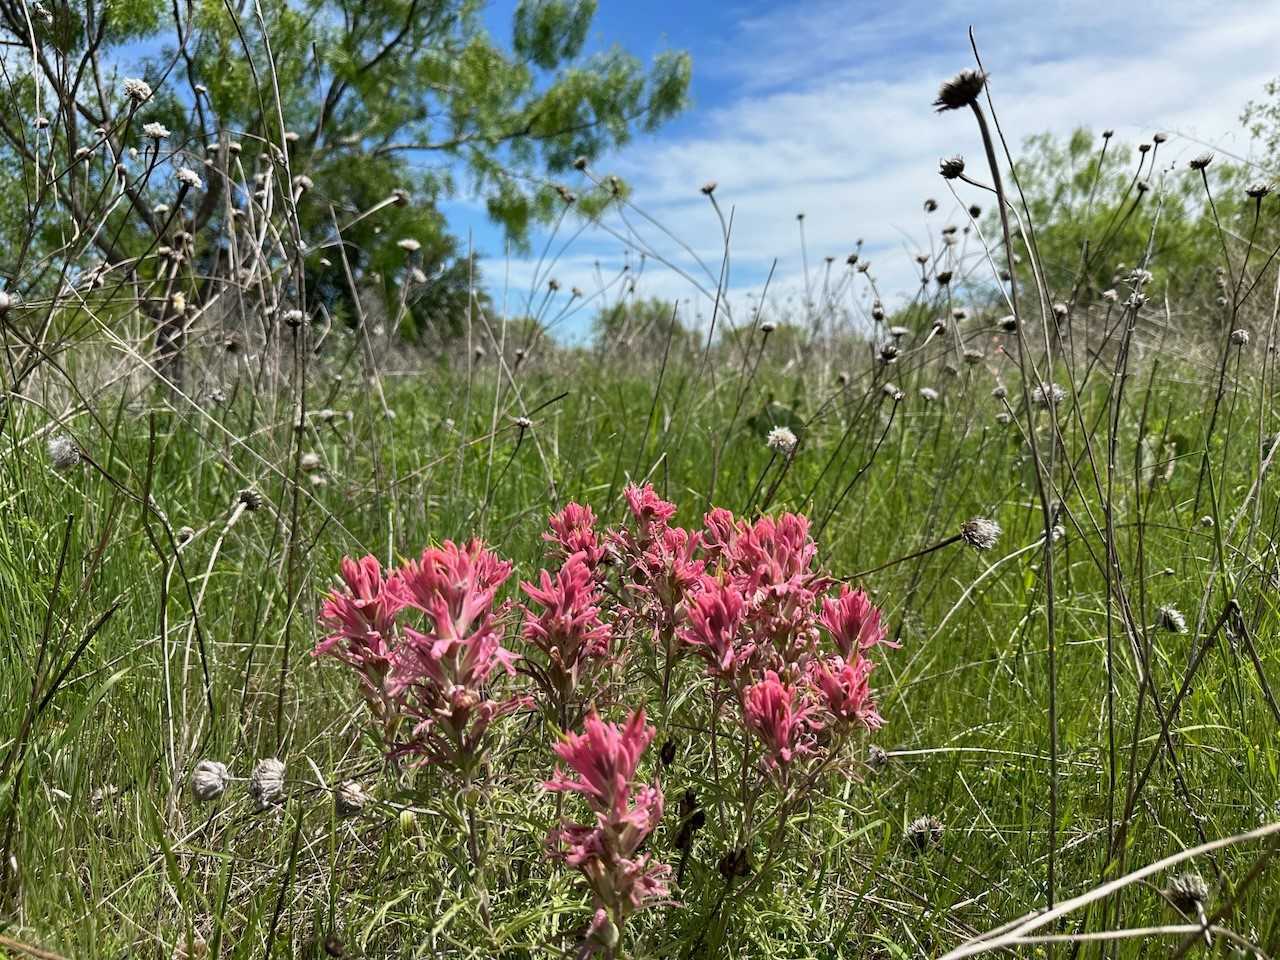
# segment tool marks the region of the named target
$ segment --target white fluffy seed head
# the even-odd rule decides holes
[[[285,764],[277,758],[264,758],[257,761],[250,776],[249,793],[259,811],[263,811],[284,801],[285,794],[284,780],[286,769]]]
[[[202,760],[195,766],[190,780],[192,792],[196,800],[206,802],[218,799],[225,792],[229,777],[228,767],[221,762],[209,760]]]
[[[937,390],[929,387],[921,387],[919,390],[920,397],[927,403],[931,403],[937,401],[939,398],[939,394]]]
[[[798,440],[794,432],[786,426],[775,426],[768,434],[766,441],[768,448],[784,455],[790,455],[797,445]]]
[[[1067,395],[1065,389],[1056,383],[1042,382],[1035,387],[1031,393],[1032,402],[1038,407],[1046,408],[1064,401]]]
[[[1232,331],[1230,338],[1233,344],[1239,346],[1247,346],[1250,341],[1250,335],[1248,331],[1244,329],[1237,329]]]
[[[347,780],[340,783],[335,789],[334,794],[335,810],[340,817],[352,817],[360,815],[368,802],[368,796],[359,782],[352,780]]]
[[[170,131],[159,122],[152,121],[143,125],[143,132],[147,137],[157,141],[165,139],[170,136]]]
[[[1185,633],[1187,628],[1185,617],[1176,607],[1166,605],[1158,608],[1157,615],[1157,622],[1159,627],[1169,632],[1178,634]]]
[[[70,437],[64,434],[59,434],[49,438],[46,445],[47,453],[51,464],[56,471],[65,472],[79,465],[82,459],[80,450],[76,442]]]
[[[141,104],[147,101],[152,97],[153,91],[149,84],[140,78],[126,78],[123,82],[123,89],[126,97],[135,103]]]
[[[183,167],[176,172],[176,178],[182,186],[197,190],[203,189],[203,182],[200,176],[194,171],[189,168]]]
[[[960,534],[962,540],[971,547],[983,551],[989,550],[995,547],[1002,532],[1001,528],[997,522],[981,517],[974,517],[963,524]]]

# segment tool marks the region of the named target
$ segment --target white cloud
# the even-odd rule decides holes
[[[628,220],[658,253],[700,278],[703,292],[675,273],[650,264],[640,290],[696,302],[714,289],[722,252],[720,224],[697,186],[709,178],[719,182],[716,198],[733,219],[730,285],[740,306],[742,291],[759,288],[776,257],[773,291],[787,297],[804,288],[796,214],[803,211],[811,281],[820,275],[825,254],[843,259],[861,236],[885,295],[910,294],[917,287],[909,252],[928,245],[954,205],[936,171],[938,157],[962,152],[981,170],[981,145],[969,113],[934,114],[930,105],[939,81],[971,63],[966,17],[980,15],[975,29],[1003,130],[1014,150],[1024,137],[1048,130],[1062,135],[1081,125],[1116,129],[1118,140],[1135,143],[1159,128],[1173,133],[1161,159],[1184,160],[1208,143],[1227,153],[1247,153],[1249,143],[1238,125],[1240,110],[1276,72],[1273,52],[1280,44],[1280,10],[1242,2],[1218,4],[1210,17],[1201,3],[1165,3],[1154,21],[1147,5],[1126,2],[1034,5],[1006,0],[981,5],[915,1],[862,15],[846,2],[792,4],[766,16],[742,21],[705,65],[736,91],[724,105],[695,114],[695,134],[638,144],[615,159],[612,167],[632,184],[634,202],[698,252],[714,277],[708,278],[681,247],[633,213]],[[577,241],[560,281],[594,290],[596,259],[607,276],[619,265],[620,241],[596,229]],[[943,200],[943,211],[926,219],[920,204],[927,195]],[[513,275],[532,277],[531,263],[512,263]],[[964,202],[988,203],[990,197],[962,195]],[[613,217],[612,228],[625,234],[627,227]]]

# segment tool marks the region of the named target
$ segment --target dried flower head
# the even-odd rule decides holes
[[[707,196],[711,196],[715,191],[718,185],[716,181],[710,180],[700,186],[700,192]]]
[[[958,178],[964,173],[965,167],[965,162],[963,157],[958,154],[949,158],[945,158],[939,161],[939,172],[944,179],[952,180]]]
[[[771,450],[789,457],[799,442],[794,432],[786,426],[775,426],[768,434],[766,444]]]
[[[1200,874],[1193,871],[1188,871],[1174,876],[1163,893],[1177,909],[1185,914],[1194,915],[1202,910],[1209,897],[1209,889],[1207,883]]]
[[[990,550],[996,546],[1002,531],[1000,525],[994,521],[981,517],[974,517],[963,524],[960,533],[961,539],[970,546],[981,551]]]
[[[58,472],[65,472],[80,464],[82,457],[78,444],[70,437],[64,434],[59,434],[49,438],[46,444],[46,449],[51,464]]]
[[[878,357],[881,363],[886,364],[890,364],[896,361],[899,353],[899,348],[896,342],[892,341],[888,341],[881,345],[878,352]]]
[[[1066,319],[1069,314],[1069,308],[1067,304],[1063,302],[1055,302],[1052,307],[1052,310],[1056,320],[1061,321]]]
[[[261,508],[264,502],[262,495],[256,490],[252,488],[244,488],[238,492],[237,498],[239,503],[242,504],[247,511],[255,511]]]
[[[1246,193],[1248,197],[1256,200],[1260,200],[1267,196],[1271,191],[1270,185],[1264,181],[1257,181],[1249,184],[1246,188]]]
[[[940,819],[931,815],[925,815],[917,818],[908,825],[906,833],[907,839],[916,850],[922,852],[939,845],[942,841],[945,829]]]
[[[1157,613],[1157,625],[1162,629],[1175,634],[1185,633],[1187,629],[1185,616],[1175,607],[1166,605],[1158,608]]]
[[[887,333],[896,340],[899,340],[909,334],[909,329],[904,326],[897,325],[889,327]]]
[[[397,241],[397,246],[401,249],[409,253],[418,252],[421,248],[421,244],[417,239],[406,237]]]
[[[258,811],[263,811],[284,801],[285,794],[284,780],[286,769],[284,763],[276,758],[263,758],[256,763],[251,774],[249,784],[249,793]]]
[[[585,156],[579,156],[574,160],[573,165],[574,169],[581,171],[585,170],[588,165],[588,158]]]
[[[218,761],[202,760],[196,764],[190,779],[192,792],[196,800],[206,802],[218,799],[225,792],[229,777],[229,772],[226,765]]]
[[[926,386],[919,389],[919,394],[923,401],[930,403],[937,401],[939,398],[939,394],[937,390]]]
[[[1250,341],[1250,335],[1248,331],[1242,328],[1231,331],[1230,338],[1232,344],[1243,347],[1248,345]]]
[[[963,360],[968,365],[976,365],[982,362],[985,356],[981,351],[973,349],[966,349],[963,353]]]
[[[198,190],[203,189],[204,184],[200,176],[189,168],[183,167],[176,172],[176,178],[181,185],[186,188]]]
[[[998,322],[999,327],[1006,332],[1016,332],[1018,325],[1016,316],[1012,315],[1007,315]]]
[[[991,396],[996,399],[1005,399],[1008,394],[1007,388],[1003,385],[998,385],[991,391]]]
[[[871,744],[868,749],[867,766],[873,770],[879,770],[884,768],[888,763],[889,758],[887,752],[882,748],[875,744]]]
[[[1199,523],[1201,527],[1211,529],[1216,525],[1213,517],[1209,515],[1205,515],[1200,518]]]
[[[1168,141],[1168,134],[1164,132],[1156,132],[1152,138],[1153,142],[1158,145],[1159,144]]]
[[[985,85],[986,75],[980,71],[972,69],[965,69],[941,85],[938,96],[934,103],[939,112],[964,108],[975,104]]]
[[[1064,401],[1067,395],[1066,390],[1058,384],[1049,382],[1041,382],[1031,392],[1031,400],[1037,407],[1048,408]]]
[[[1212,162],[1215,155],[1211,152],[1203,152],[1190,160],[1188,164],[1191,170],[1200,171],[1204,171]]]
[[[334,799],[335,809],[339,817],[347,818],[360,815],[368,802],[368,796],[361,784],[354,780],[344,780],[334,789]]]
[[[306,452],[300,456],[299,463],[300,469],[304,472],[310,473],[320,470],[322,464],[320,456],[314,452]]]
[[[152,88],[144,80],[137,78],[126,78],[123,82],[123,89],[126,97],[135,103],[144,103],[152,97]]]
[[[939,207],[938,200],[931,198],[927,198],[924,202],[923,206],[925,213],[932,213],[937,211]]]
[[[154,140],[159,141],[170,137],[170,131],[158,122],[153,121],[144,124],[143,131],[144,135]]]

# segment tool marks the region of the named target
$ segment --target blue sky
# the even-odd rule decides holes
[[[1044,130],[1065,134],[1080,125],[1113,129],[1131,146],[1160,129],[1173,135],[1161,155],[1179,169],[1207,143],[1224,154],[1248,155],[1249,144],[1239,125],[1240,110],[1280,69],[1280,8],[1256,2],[1083,3],[1022,3],[1009,0],[858,3],[848,0],[740,3],[601,0],[590,43],[596,48],[618,43],[645,59],[663,48],[687,49],[694,57],[693,106],[683,117],[595,165],[628,180],[637,210],[597,228],[562,227],[549,246],[560,254],[552,265],[538,260],[547,234],[534,237],[534,256],[506,255],[501,235],[465,197],[446,210],[456,231],[471,234],[484,259],[489,291],[515,312],[554,275],[566,293],[574,285],[596,299],[561,320],[556,333],[570,337],[584,330],[594,307],[621,294],[618,270],[644,246],[677,269],[664,268],[649,258],[636,293],[678,300],[690,322],[705,321],[723,252],[719,224],[698,186],[714,178],[720,203],[734,218],[729,285],[733,307],[741,316],[777,261],[769,297],[782,307],[796,303],[806,285],[797,214],[802,212],[810,283],[816,284],[824,255],[843,259],[859,237],[886,298],[914,291],[912,254],[935,243],[938,229],[961,211],[935,172],[940,155],[981,153],[971,117],[935,114],[930,106],[939,82],[972,62],[966,30],[974,26],[1002,121],[1012,143]],[[512,2],[501,0],[487,14],[495,34],[509,36]],[[926,218],[920,204],[930,195],[944,202],[941,212]],[[984,198],[960,194],[964,205]]]

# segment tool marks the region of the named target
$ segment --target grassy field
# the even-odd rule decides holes
[[[0,825],[6,858],[0,953],[26,943],[65,957],[184,956],[550,957],[572,952],[590,911],[579,878],[542,855],[558,801],[530,785],[551,775],[555,730],[536,721],[510,723],[479,801],[431,768],[415,774],[386,766],[352,679],[335,663],[312,659],[319,603],[345,553],[395,560],[446,538],[482,537],[517,567],[504,596],[548,561],[542,536],[548,512],[573,499],[618,522],[625,482],[646,479],[694,525],[708,508],[809,514],[825,566],[869,589],[902,649],[885,651],[873,679],[885,721],[793,816],[781,855],[735,887],[716,868],[734,840],[710,807],[671,902],[636,914],[620,950],[628,957],[935,957],[1030,911],[1083,894],[1170,855],[1280,821],[1280,716],[1277,712],[1277,496],[1266,476],[1275,424],[1273,338],[1265,316],[1243,347],[1221,334],[1179,340],[1159,312],[1103,305],[1071,316],[1052,378],[1065,389],[1059,403],[1036,404],[1037,378],[1020,372],[1015,339],[982,315],[964,325],[985,356],[961,358],[958,339],[912,331],[893,365],[873,364],[862,341],[827,340],[788,356],[756,329],[745,357],[723,345],[703,356],[629,358],[567,353],[500,370],[494,355],[446,372],[422,366],[364,376],[331,344],[302,380],[275,393],[253,390],[250,357],[219,359],[230,390],[223,403],[166,396],[146,384],[78,396],[76,369],[32,379],[4,412],[0,525]],[[1016,948],[1024,955],[1150,957],[1205,950],[1195,923],[1165,896],[1174,876],[1193,869],[1205,880],[1215,954],[1280,948],[1280,893],[1269,835],[1233,843],[1126,884],[1030,934],[1077,935],[1162,926],[1137,938]],[[660,772],[669,810],[649,849],[674,865],[678,797],[709,786],[702,667],[681,661],[662,735],[677,748]],[[260,757],[287,762],[287,802],[257,813],[242,783]],[[480,808],[490,876],[480,897],[459,838],[467,809]],[[217,804],[195,802],[189,776],[203,759],[226,762],[235,781]],[[978,515],[1004,528],[993,551],[939,544]],[[371,798],[358,818],[337,818],[329,791],[344,779],[359,780]],[[55,471],[46,442],[69,432],[86,459]],[[789,459],[764,442],[774,423],[791,425],[801,440]],[[941,821],[941,842],[920,842],[910,825],[922,815]],[[627,706],[652,686],[620,676]]]

